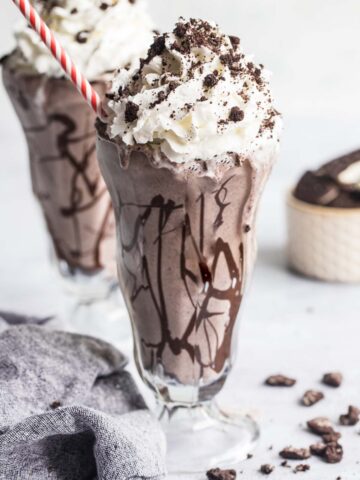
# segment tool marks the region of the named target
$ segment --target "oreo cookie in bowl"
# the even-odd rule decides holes
[[[306,172],[301,178],[288,199],[288,253],[290,266],[302,274],[325,281],[342,282],[360,282],[360,149],[325,164],[317,170]]]

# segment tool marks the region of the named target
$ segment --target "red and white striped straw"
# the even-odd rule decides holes
[[[29,0],[13,0],[13,1],[32,27],[37,33],[55,58],[59,63],[66,74],[84,98],[93,109],[98,116],[103,117],[105,116],[102,108],[100,98],[98,94],[94,89],[86,78],[82,74],[77,66],[76,66],[67,53],[55,37],[53,32],[52,32],[29,2]]]

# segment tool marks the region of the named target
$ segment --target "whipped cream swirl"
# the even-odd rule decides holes
[[[179,169],[183,168],[199,170],[197,165],[202,164],[207,173],[220,165],[236,165],[246,158],[252,160],[254,164],[274,161],[277,153],[282,125],[281,116],[274,108],[269,86],[269,74],[262,65],[256,65],[250,57],[243,54],[239,38],[223,35],[216,24],[194,19],[187,22],[181,18],[173,32],[158,36],[149,50],[147,58],[141,61],[140,68],[133,70],[120,69],[113,82],[111,93],[107,95],[106,107],[109,114],[107,129],[108,136],[121,144],[138,147],[143,144],[151,148],[159,162],[171,164]]]
[[[146,52],[153,39],[153,30],[154,26],[146,11],[145,4],[142,0],[33,0],[34,6],[50,28],[54,31],[58,39],[74,61],[78,64],[85,76],[91,80],[95,80],[120,67],[135,66],[134,58],[138,63],[138,58]],[[59,77],[64,74],[58,64],[52,57],[35,32],[28,26],[22,22],[17,29],[15,33],[17,44],[17,50],[12,60],[16,67],[34,73],[44,74],[54,77]]]

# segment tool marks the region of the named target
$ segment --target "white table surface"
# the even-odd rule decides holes
[[[306,165],[313,165],[335,154],[357,146],[360,141],[359,125],[344,123],[343,119],[290,119],[285,133],[282,160],[273,175],[263,199],[259,223],[259,258],[251,289],[244,308],[239,341],[239,353],[237,363],[220,397],[222,404],[252,412],[261,427],[261,439],[252,459],[241,464],[239,478],[250,479],[263,478],[257,471],[262,463],[272,463],[278,467],[269,478],[276,480],[291,478],[292,472],[279,466],[278,451],[289,444],[300,447],[309,445],[317,439],[305,431],[302,425],[308,419],[318,415],[326,415],[335,421],[350,403],[360,405],[360,370],[359,355],[360,311],[360,286],[329,285],[295,276],[286,269],[284,196],[287,189]],[[41,315],[61,314],[70,301],[61,293],[48,263],[46,240],[37,206],[31,194],[24,141],[14,117],[0,119],[1,164],[0,211],[0,308]],[[303,474],[307,480],[335,480],[339,475],[343,480],[360,479],[360,428],[343,428],[344,461],[337,465],[328,465],[315,458],[311,460],[311,471]],[[320,388],[319,380],[324,372],[335,369],[345,374],[344,386],[337,390],[320,386],[326,395],[326,399],[310,409],[299,406],[298,399],[307,388]],[[298,379],[297,385],[290,389],[271,389],[262,385],[265,376],[282,371]],[[189,476],[187,480],[204,478],[204,476]]]

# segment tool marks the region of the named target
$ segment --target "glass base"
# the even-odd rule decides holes
[[[63,313],[63,317],[67,320],[67,329],[75,333],[85,334],[96,337],[106,341],[120,348],[125,354],[130,355],[132,346],[132,337],[129,316],[119,288],[116,289],[108,298],[89,303],[78,302],[76,298],[72,302],[68,302]]]
[[[70,294],[76,296],[79,302],[88,303],[94,302],[105,299],[111,295],[114,290],[118,289],[118,283],[116,279],[111,277],[105,269],[97,272],[91,273],[86,272],[80,269],[71,269],[66,262],[55,260],[56,264],[56,268],[60,282],[65,292]]]
[[[223,412],[214,402],[192,407],[176,406],[171,408],[163,405],[158,407],[159,411],[158,416],[167,436],[167,466],[170,474],[200,473],[204,474],[209,469],[218,467],[225,469],[233,468],[246,458],[256,445],[259,435],[259,430],[257,424],[250,416]]]

